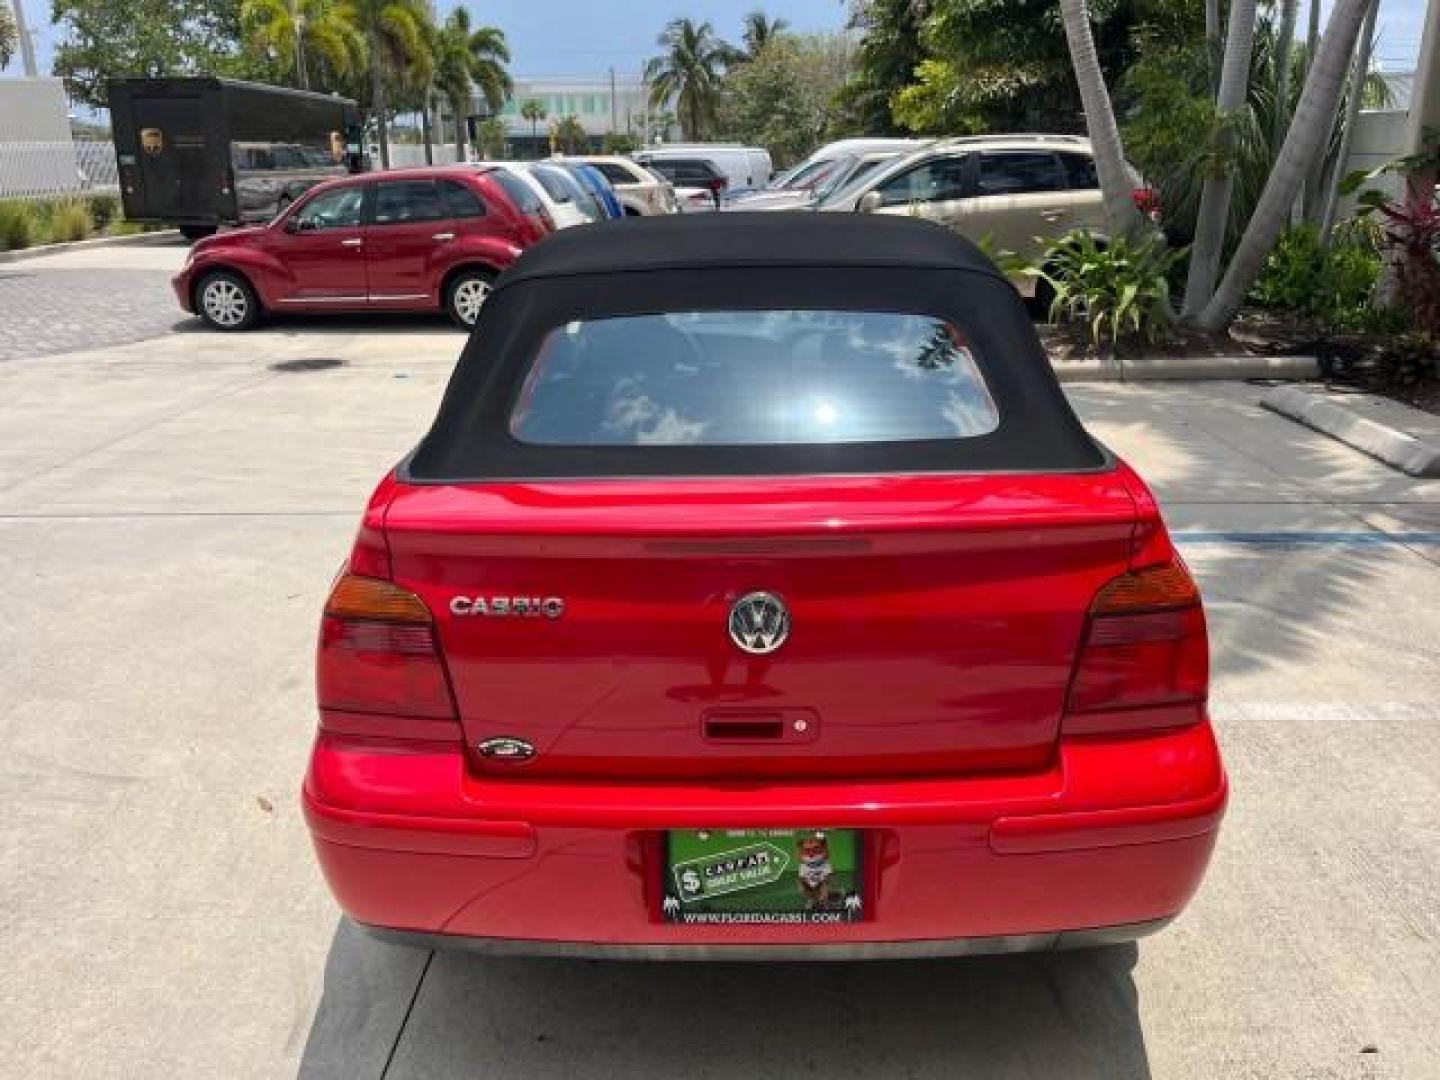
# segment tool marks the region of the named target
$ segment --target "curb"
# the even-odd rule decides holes
[[[68,251],[119,246],[152,244],[174,239],[180,235],[178,230],[163,230],[154,232],[142,233],[123,236],[91,238],[85,240],[51,244],[11,251],[0,252],[0,263],[15,262]]]
[[[1308,356],[1235,356],[1176,357],[1166,356],[1106,357],[1051,363],[1056,375],[1061,383],[1112,381],[1118,382],[1227,380],[1238,381],[1257,379],[1295,380],[1317,378],[1319,370],[1316,358]]]
[[[1303,386],[1285,386],[1273,390],[1260,399],[1262,406],[1344,443],[1408,475],[1421,478],[1440,477],[1440,441],[1418,437],[1398,428],[1360,414],[1355,410]],[[1426,414],[1399,403],[1359,393],[1352,395],[1357,406],[1383,403],[1383,410],[1402,420],[1408,413],[1423,421],[1429,419]]]

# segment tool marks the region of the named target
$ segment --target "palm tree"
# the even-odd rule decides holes
[[[770,20],[761,9],[757,9],[747,14],[744,18],[742,37],[744,44],[744,59],[754,60],[768,43],[788,28],[788,21],[779,17]]]
[[[388,110],[387,93],[390,85],[414,85],[414,68],[427,66],[431,54],[427,46],[427,29],[431,24],[426,0],[340,0],[340,6],[349,12],[352,20],[366,42],[370,61],[371,107],[377,122],[377,131],[382,167],[389,168]]]
[[[1215,333],[1226,328],[1233,320],[1290,215],[1290,210],[1308,175],[1315,170],[1324,144],[1333,128],[1335,114],[1360,27],[1373,0],[1336,0],[1326,31],[1316,52],[1279,156],[1222,281],[1195,323],[1198,328]]]
[[[363,69],[366,59],[365,43],[352,20],[349,6],[329,0],[242,0],[240,12],[242,30],[251,46],[263,52],[273,52],[284,68],[293,67],[297,85],[306,90],[311,84],[310,65],[315,63],[321,72],[321,84],[335,84]]]
[[[552,128],[552,139],[567,154],[580,153],[588,141],[588,135],[580,121],[573,115],[559,118]]]
[[[1216,104],[1221,123],[1219,139],[1219,164],[1213,166],[1203,185],[1182,310],[1182,317],[1192,318],[1200,312],[1211,297],[1218,274],[1229,214],[1234,175],[1228,159],[1233,137],[1228,121],[1246,105],[1255,35],[1256,0],[1231,0],[1223,60]]]
[[[531,123],[532,129],[532,142],[538,141],[538,124],[546,119],[547,113],[545,106],[538,100],[531,99],[523,102],[520,108],[520,115]]]
[[[1338,201],[1340,184],[1348,161],[1362,103],[1374,44],[1379,4],[1378,0],[1372,0],[1355,50],[1354,61],[1346,93],[1345,115],[1336,160],[1324,187],[1319,226],[1322,238],[1327,245],[1332,233]]]
[[[449,103],[456,125],[455,137],[457,161],[465,160],[465,118],[471,99],[472,85],[478,87],[491,113],[499,113],[514,86],[505,66],[510,56],[504,33],[499,29],[487,26],[473,28],[468,10],[462,7],[452,11],[438,33],[436,67],[438,88]]]
[[[692,139],[701,139],[714,121],[720,98],[722,77],[725,67],[733,61],[735,50],[717,36],[709,21],[698,24],[688,18],[678,18],[670,22],[656,41],[665,53],[648,61],[643,75],[650,88],[650,105],[658,111],[671,101],[675,101],[685,135]]]
[[[1139,227],[1141,219],[1132,195],[1132,186],[1110,98],[1104,80],[1092,32],[1087,0],[1061,0],[1062,16],[1103,197],[1105,215],[1111,234],[1118,236],[1129,235]]]
[[[17,23],[13,14],[6,4],[0,1],[0,71],[8,66],[16,51],[19,43]]]
[[[1285,125],[1282,118],[1288,118],[1290,110],[1290,93],[1293,68],[1292,59],[1295,32],[1300,0],[1281,0],[1281,13],[1274,65],[1275,83],[1275,120],[1271,133],[1271,161],[1278,155],[1285,133]]]

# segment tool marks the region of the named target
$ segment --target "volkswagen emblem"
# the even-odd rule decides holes
[[[728,624],[730,638],[741,650],[754,655],[767,655],[779,649],[787,639],[790,631],[790,614],[783,600],[775,594],[759,591],[746,594],[735,601],[730,610]]]

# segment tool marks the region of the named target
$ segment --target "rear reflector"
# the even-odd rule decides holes
[[[333,586],[322,623],[317,664],[317,695],[323,718],[325,710],[428,720],[458,720],[428,608],[418,596],[389,582],[345,573]],[[434,737],[433,724],[416,730],[415,737]],[[392,726],[388,733],[404,737],[405,731]]]
[[[1063,729],[1066,734],[1101,734],[1173,727],[1201,721],[1208,690],[1208,639],[1198,590],[1184,566],[1177,561],[1120,576],[1104,585],[1094,599],[1068,697]]]

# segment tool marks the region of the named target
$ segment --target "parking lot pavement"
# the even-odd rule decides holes
[[[0,1077],[586,1077],[792,1075],[1103,1077],[1416,1077],[1440,1075],[1440,827],[1440,483],[1415,481],[1257,407],[1260,388],[1238,385],[1074,386],[1071,396],[1094,429],[1152,479],[1208,598],[1215,652],[1214,716],[1232,770],[1233,800],[1212,871],[1195,905],[1173,928],[1138,945],[1092,953],[866,966],[637,965],[482,959],[378,945],[341,923],[314,867],[295,797],[313,722],[310,681],[316,613],[372,483],[424,430],[461,342],[440,326],[362,322],[289,327],[258,335],[170,334],[141,343],[0,364],[0,687],[0,792]]]
[[[167,333],[186,316],[176,305],[169,278],[181,267],[188,245],[174,238],[161,243],[75,249],[0,265],[0,362],[154,338]]]

